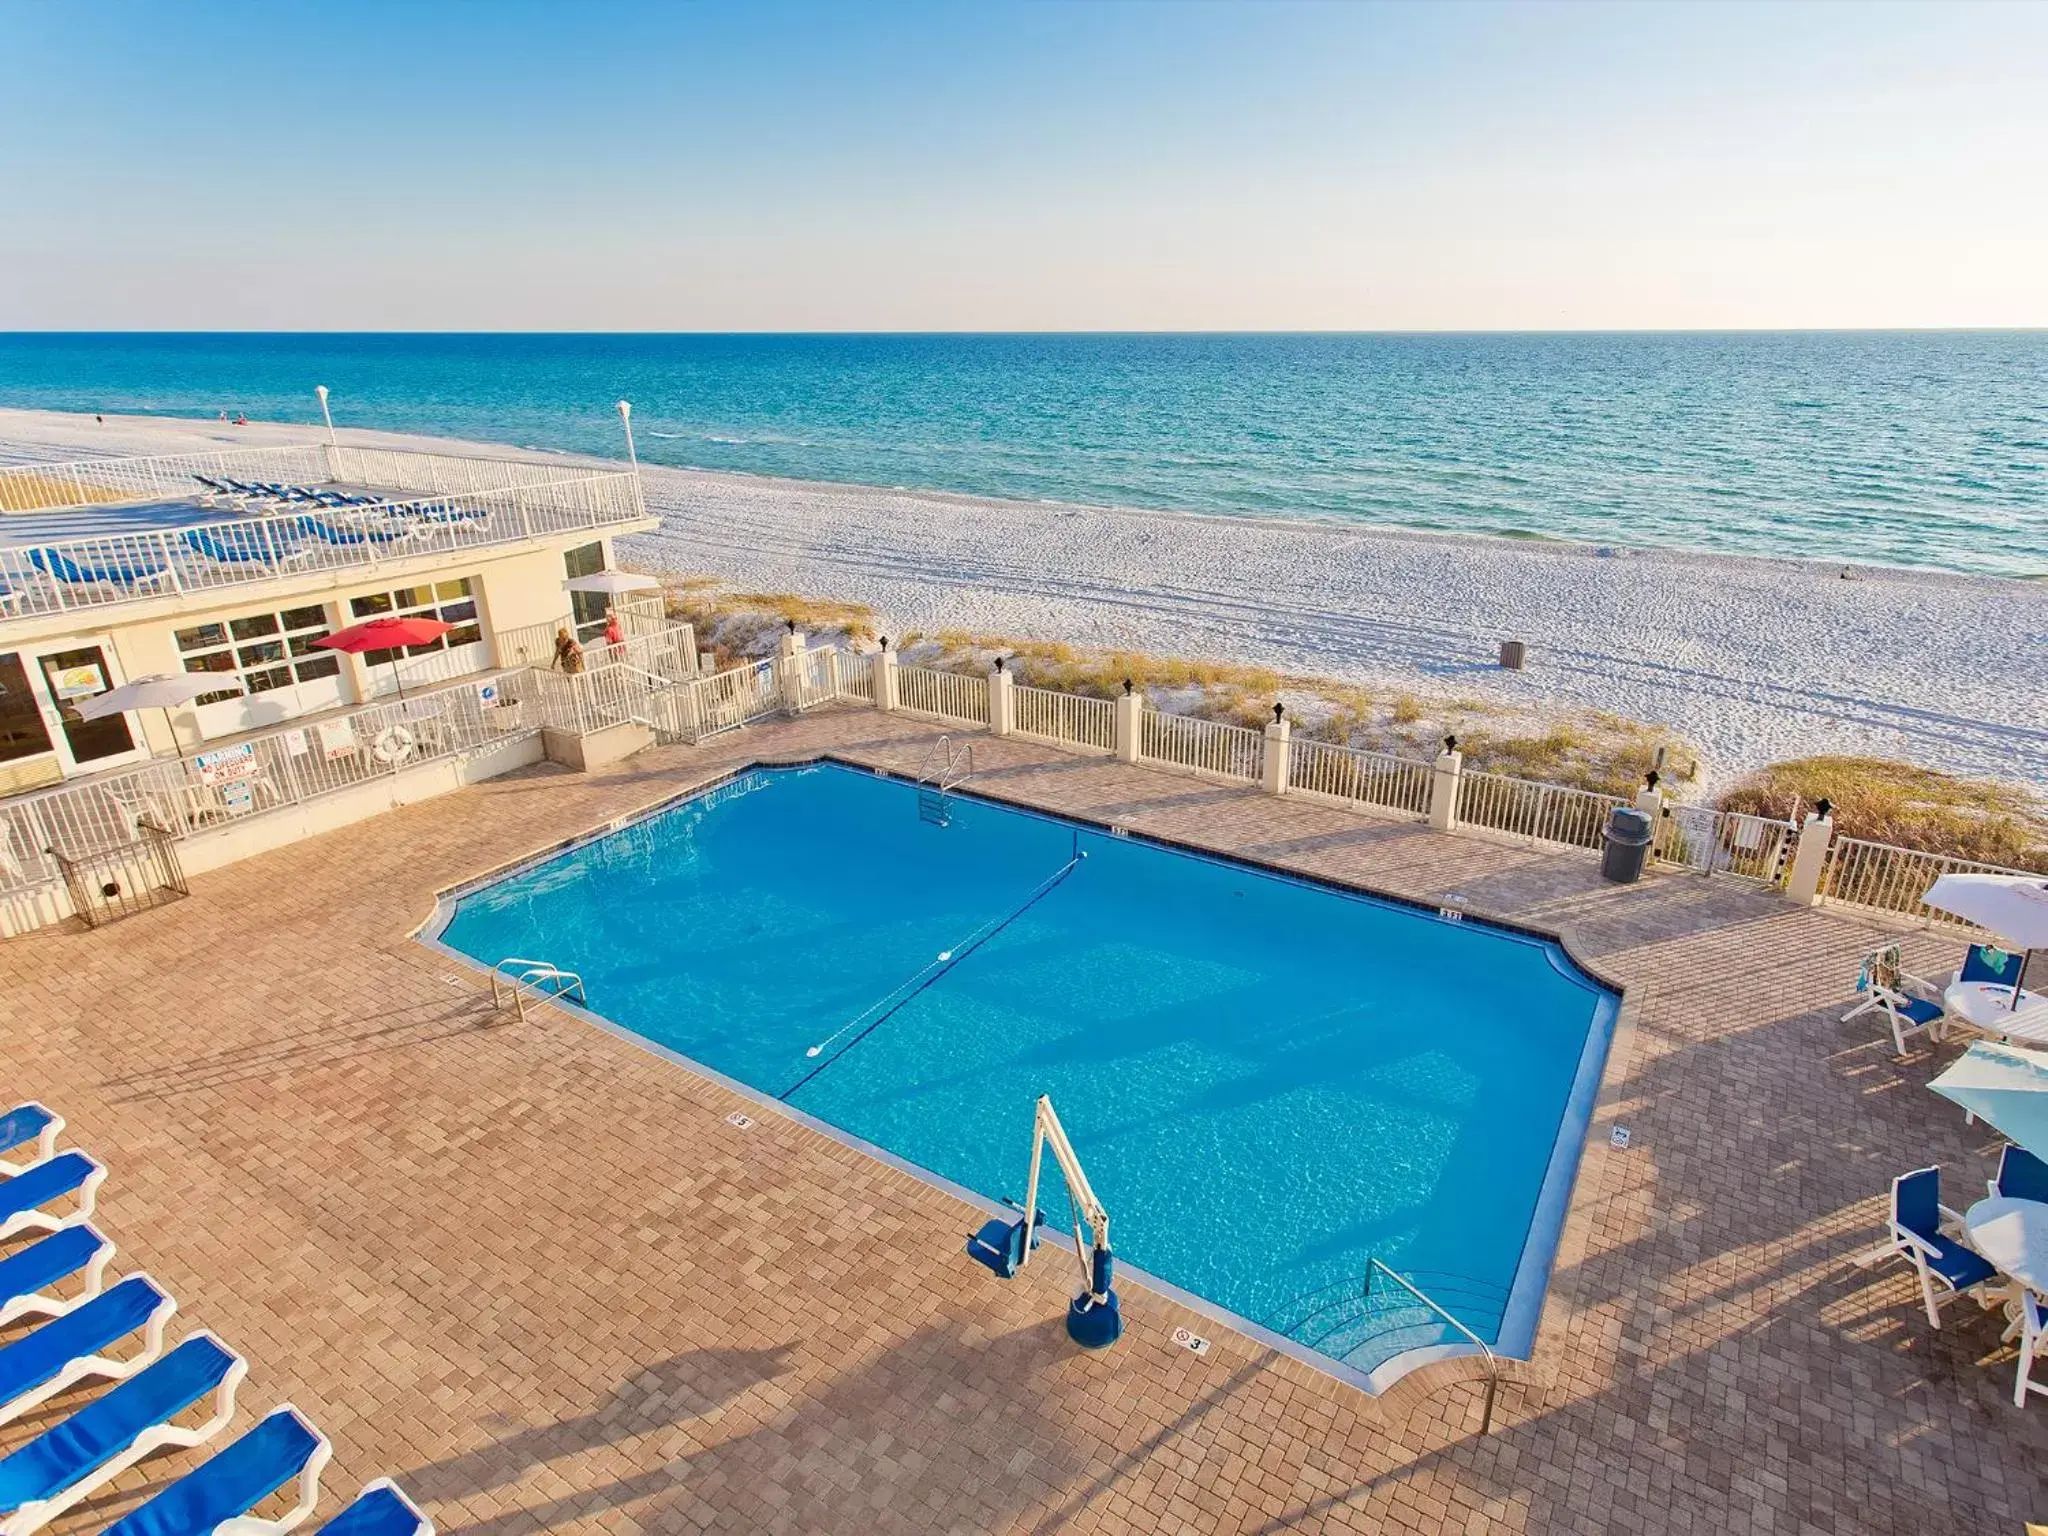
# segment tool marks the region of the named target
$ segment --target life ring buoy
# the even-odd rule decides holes
[[[393,725],[387,727],[376,736],[372,749],[372,755],[379,763],[389,766],[400,764],[412,755],[416,745],[416,740],[412,732],[404,725]]]

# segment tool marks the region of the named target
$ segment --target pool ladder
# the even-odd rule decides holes
[[[973,746],[972,742],[955,743],[950,736],[941,736],[928,749],[920,765],[917,776],[919,817],[921,821],[942,827],[950,825],[949,793],[974,773]]]
[[[546,999],[567,998],[582,1006],[589,1006],[580,974],[561,969],[548,962],[509,956],[496,963],[491,970],[492,999],[494,1008],[503,1013],[509,1000],[523,1023],[526,1018],[526,1001],[529,996]]]

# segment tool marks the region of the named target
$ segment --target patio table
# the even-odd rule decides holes
[[[2030,990],[2021,992],[2016,1009],[2012,1004],[2012,988],[1992,982],[1956,982],[1945,989],[1942,1003],[1949,1014],[1980,1032],[2036,1044],[2048,1044],[2048,999],[2048,995]]]
[[[1972,1246],[2000,1272],[2039,1295],[2048,1297],[2048,1203],[2007,1196],[1991,1196],[1972,1205],[1964,1215],[1964,1225]]]

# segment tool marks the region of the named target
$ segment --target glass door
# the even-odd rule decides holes
[[[87,768],[107,766],[113,760],[136,756],[139,747],[124,715],[118,714],[88,721],[79,715],[77,707],[82,700],[110,690],[114,685],[102,648],[91,646],[40,655],[38,660],[49,695],[58,712],[65,747],[74,765]]]
[[[40,706],[30,685],[29,675],[19,653],[0,654],[0,766],[26,758],[52,754],[55,750]]]

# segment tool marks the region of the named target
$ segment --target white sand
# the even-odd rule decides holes
[[[1673,726],[1701,747],[1712,782],[1771,760],[1819,752],[1869,754],[2048,786],[2048,583],[1860,567],[1846,581],[1839,565],[1383,532],[1336,524],[1071,507],[649,468],[646,494],[666,523],[658,534],[622,542],[626,559],[654,570],[714,573],[748,589],[787,590],[872,603],[895,630],[954,628],[1256,663],[1433,695],[1567,701]],[[0,410],[0,460],[183,451],[204,446],[309,440],[307,428],[209,424]],[[1500,638],[1528,641],[1529,669],[1503,673],[1493,659]],[[349,439],[427,447],[436,440],[351,432]]]

